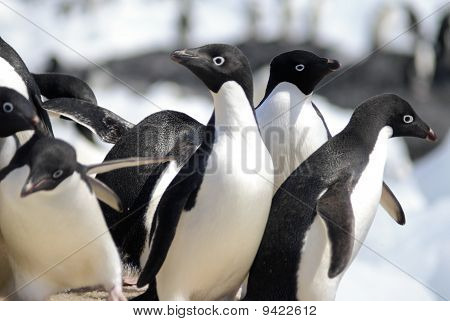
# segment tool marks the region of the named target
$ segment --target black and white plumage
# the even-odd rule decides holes
[[[275,184],[277,189],[300,164],[329,139],[331,135],[324,118],[319,109],[312,101],[315,87],[326,75],[338,69],[340,65],[338,61],[319,57],[311,52],[300,50],[295,50],[275,56],[270,65],[270,75],[264,98],[256,109],[256,114],[261,133],[273,159],[275,175]],[[381,204],[400,225],[405,223],[404,213],[400,204],[388,186],[384,183]]]
[[[114,240],[121,251],[125,263],[135,268],[140,269],[140,259],[148,233],[145,227],[145,215],[154,188],[162,172],[164,172],[168,164],[142,166],[138,168],[127,168],[108,173],[96,175],[98,179],[113,189],[121,199],[127,213],[126,217],[123,221],[112,208],[102,204],[102,209]],[[113,147],[106,156],[105,161],[130,157],[163,157],[167,155],[174,157],[177,165],[181,166],[193,154],[200,144],[203,137],[204,125],[184,113],[167,110],[150,115],[128,131]]]
[[[257,255],[250,271],[246,300],[329,300],[334,298],[338,284],[344,272],[358,252],[372,222],[381,196],[387,141],[390,137],[409,136],[436,140],[435,133],[416,114],[408,103],[396,95],[386,94],[368,99],[357,108],[345,129],[325,143],[295,170],[293,174],[283,183],[275,195],[265,233]]]
[[[41,94],[39,87],[23,61],[16,51],[1,38],[0,39],[0,86],[14,89],[28,99],[34,106],[39,116],[43,122],[43,129],[48,133],[52,133],[51,124],[47,112],[41,108],[42,103]]]
[[[138,282],[138,287],[149,283],[149,290],[138,299],[185,300],[208,300],[233,298],[247,274],[259,244],[265,225],[273,191],[273,171],[271,158],[260,137],[252,107],[253,88],[250,68],[246,58],[239,49],[228,45],[208,45],[200,48],[175,51],[171,58],[187,67],[205,83],[212,93],[214,100],[214,115],[205,129],[201,145],[181,169],[174,163],[169,164],[156,185],[145,218],[145,226],[149,232],[141,259],[145,265]],[[255,199],[259,202],[248,202]]]
[[[18,132],[26,130],[32,130],[40,128],[40,119],[31,103],[23,96],[14,90],[6,87],[0,87],[0,150],[7,153],[10,151],[13,153],[18,144],[18,138],[13,136]],[[14,290],[12,271],[9,263],[1,229],[0,230],[0,297],[6,296]],[[5,166],[9,159],[2,157]]]
[[[23,95],[12,89],[5,87],[0,87],[0,138],[6,138],[13,135],[18,132],[35,129],[42,124],[33,106]]]
[[[120,198],[105,185],[89,175],[142,164],[158,163],[170,160],[170,158],[153,159],[153,158],[117,160],[96,165],[86,166],[77,163],[75,149],[65,142],[36,133],[31,139],[18,149],[10,164],[0,171],[0,226],[14,278],[15,291],[8,298],[27,300],[42,300],[57,292],[67,289],[89,286],[102,285],[109,294],[109,300],[125,300],[122,291],[121,260],[102,215],[97,198],[107,203],[117,210],[121,210]]]
[[[42,107],[49,112],[68,118],[87,128],[101,138],[104,142],[113,144],[117,143],[122,136],[130,129],[135,126],[134,125],[112,112],[93,103],[81,99],[73,98],[55,98],[44,102]]]

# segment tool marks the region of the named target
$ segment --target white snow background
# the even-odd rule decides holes
[[[426,284],[444,297],[450,298],[450,137],[440,137],[443,141],[439,147],[415,163],[410,160],[402,139],[391,139],[385,178],[401,202],[407,215],[407,225],[399,226],[380,208],[372,228],[358,256],[343,279],[337,296],[337,300],[434,300],[443,299],[419,283]],[[87,13],[78,8],[67,15],[60,15],[55,4],[61,1],[44,0],[11,1],[1,0],[0,5],[0,35],[19,52],[31,71],[40,72],[51,54],[67,65],[84,65],[155,49],[173,50],[176,45],[176,16],[178,2],[174,0],[95,0],[93,9]],[[162,82],[154,84],[139,96],[120,84],[106,86],[100,81],[91,84],[101,106],[107,107],[128,120],[136,123],[146,116],[163,108],[174,109],[188,113],[203,122],[207,121],[212,105],[211,100],[196,96],[174,83]],[[367,54],[370,46],[369,35],[374,12],[383,0],[324,1],[316,33],[319,42],[345,54],[348,59]],[[214,1],[194,1],[194,17],[190,40],[194,46],[211,42],[226,42],[235,43],[245,40],[245,13],[240,0]],[[72,143],[76,147],[80,161],[87,163],[101,161],[111,146],[106,144],[93,145],[80,136],[70,124],[55,119],[55,135]],[[261,37],[270,41],[278,36],[281,14],[276,0],[253,1],[260,6],[262,18],[258,28]],[[340,131],[349,119],[351,113],[317,96],[314,100],[321,109],[333,132]],[[294,1],[295,10],[290,35],[299,39],[306,36],[302,31],[310,28],[312,1]],[[447,1],[430,1],[410,0],[421,19]],[[386,41],[393,38],[407,27],[400,15],[383,36]],[[436,34],[436,21],[441,17],[439,13],[422,23],[426,35]],[[267,77],[267,69],[255,71],[256,93],[261,93]],[[389,50],[408,50],[410,41],[406,35],[393,43]],[[62,41],[65,46],[31,23],[28,19]],[[11,10],[5,4],[20,12],[24,18]],[[78,51],[84,58],[67,47]]]

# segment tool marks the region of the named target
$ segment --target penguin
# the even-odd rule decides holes
[[[101,204],[103,213],[114,240],[121,253],[124,264],[131,270],[141,270],[140,259],[148,233],[145,224],[145,214],[148,207],[153,190],[161,175],[167,167],[167,163],[160,165],[149,165],[136,168],[126,168],[115,171],[97,175],[96,178],[112,188],[122,200],[126,214],[126,219],[122,220],[120,215],[111,207]],[[107,154],[104,161],[130,157],[162,157],[169,155],[175,159],[176,167],[181,167],[200,145],[204,135],[205,126],[191,117],[183,113],[169,110],[165,110],[153,114],[147,117],[135,126],[126,132]]]
[[[320,57],[309,51],[295,50],[280,54],[273,59],[270,64],[270,74],[264,97],[256,109],[256,115],[262,136],[272,156],[275,172],[275,184],[277,188],[281,185],[298,165],[302,162],[314,151],[327,141],[331,136],[323,116],[318,108],[312,101],[313,91],[316,86],[326,75],[337,70],[340,66],[338,61]]]
[[[312,100],[315,87],[326,75],[337,70],[341,66],[337,60],[322,58],[309,51],[295,50],[277,55],[270,64],[270,74],[264,97],[256,109],[256,115],[260,130],[265,143],[271,154],[274,164],[274,178],[276,189],[284,182],[299,165],[330,138],[331,134],[324,118],[319,109]],[[397,223],[403,225],[406,221],[404,212],[399,202],[388,186],[384,182],[381,204]]]
[[[85,166],[76,162],[76,153],[73,147],[64,141],[43,135],[37,132],[32,138],[18,149],[10,164],[0,171],[0,227],[7,250],[8,258],[14,275],[15,291],[7,298],[25,300],[41,300],[48,299],[50,295],[67,289],[101,285],[108,291],[110,300],[125,300],[122,290],[121,267],[120,257],[109,233],[100,209],[97,198],[118,210],[122,211],[120,200],[115,193],[105,185],[89,175],[110,171],[120,168],[144,164],[168,161],[172,158],[162,159],[146,158],[142,159],[134,158],[113,161],[95,165]]]
[[[12,147],[17,143],[15,138],[10,136],[12,136],[19,132],[27,130],[35,130],[39,128],[40,124],[40,119],[37,114],[36,111],[26,98],[14,90],[6,87],[0,87],[0,149],[5,145],[11,144]],[[0,297],[3,297],[12,292],[14,287],[12,281],[12,271],[8,261],[5,244],[4,243],[2,233],[0,228]]]
[[[12,136],[18,132],[40,128],[41,122],[37,113],[30,102],[22,95],[13,89],[5,87],[0,87],[0,140]]]
[[[42,105],[41,93],[39,88],[30,72],[21,58],[15,50],[0,37],[0,86],[10,88],[15,90],[21,94],[31,102],[32,102],[36,109],[39,116],[43,121],[43,128],[47,133],[52,134],[52,129],[49,117],[46,111],[42,109],[41,105]]]
[[[258,248],[267,219],[273,192],[273,165],[270,155],[261,138],[254,113],[252,73],[247,59],[237,47],[223,44],[211,44],[199,48],[179,50],[172,53],[171,58],[191,71],[208,87],[214,99],[214,114],[205,129],[201,145],[180,169],[175,162],[169,163],[155,186],[145,218],[145,226],[149,232],[141,258],[143,269],[137,283],[139,287],[149,284],[147,291],[136,299],[185,300],[213,300],[234,298],[249,269]]]
[[[338,285],[345,271],[358,252],[372,222],[381,196],[387,144],[389,138],[406,136],[422,138],[434,141],[438,138],[431,128],[420,119],[408,102],[393,94],[383,94],[366,100],[356,108],[347,126],[338,134],[326,142],[299,166],[280,187],[274,197],[266,229],[256,257],[252,265],[249,276],[246,300],[334,300]]]
[[[15,50],[6,42],[0,36],[0,86],[8,87],[14,89],[32,102],[37,109],[39,117],[43,119],[43,126],[47,133],[52,134],[52,128],[48,113],[42,108],[43,100],[55,98],[72,98],[85,101],[95,105],[97,102],[95,95],[90,87],[83,81],[71,75],[56,73],[46,73],[40,74],[30,73],[24,62]]]

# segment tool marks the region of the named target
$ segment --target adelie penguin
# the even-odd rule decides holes
[[[256,114],[260,130],[265,143],[271,154],[274,164],[274,178],[276,189],[285,181],[298,166],[329,139],[331,135],[324,118],[319,109],[312,100],[315,86],[327,75],[341,67],[338,61],[320,57],[311,52],[300,50],[295,50],[275,56],[270,65],[270,74],[264,98],[256,109]],[[405,224],[405,217],[402,207],[387,185],[383,183],[383,190],[381,200],[381,204],[396,222],[400,224]]]
[[[17,140],[12,136],[21,131],[38,129],[40,125],[40,119],[35,110],[30,104],[26,98],[14,90],[8,88],[0,87],[0,148],[9,144],[11,149],[16,148]],[[12,271],[8,259],[2,234],[0,228],[0,297],[6,296],[14,290]]]
[[[381,194],[387,144],[389,138],[407,136],[436,140],[436,135],[419,117],[407,102],[394,94],[383,94],[369,99],[357,107],[348,124],[342,131],[323,145],[298,167],[281,186],[275,195],[264,236],[257,255],[250,271],[246,300],[333,300],[341,278],[358,251],[367,234],[374,217]]]
[[[9,165],[0,171],[0,227],[14,279],[15,291],[9,294],[7,299],[42,300],[57,292],[72,288],[100,285],[108,291],[110,300],[124,300],[122,289],[121,260],[102,215],[97,198],[118,210],[122,210],[120,200],[115,193],[102,183],[89,175],[110,171],[121,168],[171,160],[171,158],[156,159],[152,158],[139,159],[134,158],[112,161],[96,165],[86,166],[77,163],[75,150],[68,144],[60,140],[44,136],[37,132],[30,140],[18,149]]]
[[[0,86],[7,87],[16,90],[30,101],[36,109],[39,116],[43,121],[42,126],[46,133],[52,134],[52,128],[48,114],[43,105],[43,100],[46,99],[50,100],[56,98],[72,98],[76,100],[72,104],[82,101],[95,105],[97,103],[95,95],[89,86],[81,80],[75,77],[70,75],[54,73],[34,74],[30,73],[24,62],[15,50],[0,37]],[[22,143],[30,137],[28,136],[20,139]]]
[[[273,163],[258,130],[252,104],[253,93],[252,74],[247,59],[238,48],[229,45],[215,44],[193,49],[179,50],[172,53],[172,59],[186,67],[204,82],[212,94],[214,102],[214,115],[205,129],[204,138],[199,148],[180,170],[174,162],[170,163],[156,185],[147,211],[145,224],[150,231],[142,257],[145,264],[138,282],[138,287],[149,283],[149,289],[138,299],[183,300],[212,300],[233,298],[247,274],[257,250],[265,226],[273,192]]]
[[[47,133],[51,133],[51,124],[47,112],[40,107],[42,103],[41,92],[35,80],[23,61],[16,51],[1,38],[0,39],[0,86],[7,87],[15,90],[24,96],[33,104],[36,109],[39,116],[43,121],[43,128]]]

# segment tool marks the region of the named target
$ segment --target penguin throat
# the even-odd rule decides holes
[[[256,121],[252,105],[249,101],[242,87],[237,83],[233,81],[228,81],[223,84],[217,93],[211,92],[214,100],[215,122],[215,126],[256,126]]]
[[[303,107],[308,104],[311,104],[312,94],[306,95],[299,90],[296,85],[286,82],[282,82],[276,86],[272,92],[268,96],[260,105],[261,108],[272,108],[264,112],[271,113],[274,120],[277,118],[285,119],[286,120],[281,122],[291,123],[295,123],[297,120]]]

